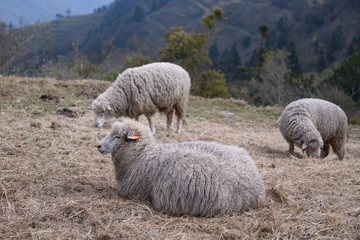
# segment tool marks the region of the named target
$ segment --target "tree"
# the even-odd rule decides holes
[[[359,34],[358,38],[354,36],[348,47],[347,46],[346,55],[347,57],[351,55],[355,52],[360,49],[360,36]]]
[[[269,29],[267,25],[265,24],[263,24],[258,27],[258,30],[261,37],[260,46],[259,52],[258,53],[259,63],[262,64],[264,60],[265,48],[265,41],[269,36]]]
[[[211,60],[215,66],[218,64],[219,56],[220,53],[219,52],[217,42],[215,39],[209,49],[209,56]]]
[[[121,72],[127,69],[128,68],[138,67],[153,62],[151,58],[146,56],[140,55],[136,55],[132,56],[127,56],[124,64],[121,70]]]
[[[205,15],[200,21],[201,24],[206,32],[200,33],[192,33],[188,34],[183,27],[172,27],[165,35],[166,47],[159,51],[159,61],[167,61],[174,62],[182,66],[189,72],[192,77],[194,77],[198,74],[205,69],[209,68],[211,64],[211,60],[204,48],[207,41],[207,38],[211,30],[215,25],[219,19],[223,18],[223,11],[219,8],[215,8],[212,13]]]
[[[289,45],[288,32],[285,28],[281,28],[283,29],[281,30],[280,35],[277,42],[277,47],[280,49],[284,48],[288,48]]]
[[[137,5],[134,10],[132,18],[133,21],[137,22],[141,22],[144,16],[142,9]]]
[[[320,74],[326,67],[326,62],[323,50],[321,48],[320,51],[318,58],[317,65],[317,70]]]
[[[211,61],[204,48],[206,40],[206,34],[202,33],[197,34],[193,33],[190,34],[186,33],[183,27],[172,27],[165,35],[166,47],[161,49],[159,52],[159,61],[164,61],[177,63],[183,67],[189,72],[192,77],[194,77],[202,71],[210,66]]]
[[[279,50],[274,51],[269,51],[265,56],[264,63],[260,71],[260,77],[263,83],[260,88],[261,93],[262,92],[264,103],[272,105],[277,104],[284,104],[285,90],[285,86],[286,76],[290,73],[290,69],[288,67],[288,58],[290,53],[284,50]]]
[[[263,24],[258,27],[258,31],[260,35],[261,39],[260,41],[260,45],[258,49],[254,49],[251,56],[249,61],[246,62],[245,66],[248,68],[249,74],[257,78],[259,77],[260,69],[264,61],[265,53],[266,53],[264,43],[265,45],[265,39],[270,36],[269,35],[268,31],[269,31],[267,24]]]
[[[337,27],[337,28],[332,35],[330,42],[327,48],[327,60],[330,61],[330,62],[335,60],[335,55],[345,47],[345,38],[341,28],[339,27]]]
[[[196,86],[197,87],[193,88],[192,93],[198,95],[206,97],[217,97],[226,98],[230,97],[229,93],[227,92],[225,79],[223,75],[216,71],[212,70],[205,70],[199,74],[194,81]]]
[[[202,25],[203,30],[209,30],[213,29],[213,28],[216,24],[218,20],[222,19],[224,17],[224,13],[222,9],[220,8],[215,8],[212,13],[210,13],[202,17],[202,18],[200,21],[201,27]]]
[[[290,43],[289,41],[289,45],[287,49],[290,53],[289,60],[289,65],[292,71],[294,72],[301,71],[300,63],[298,57],[296,50],[296,46],[295,42],[291,41]]]
[[[243,39],[242,43],[242,47],[245,49],[249,47],[250,47],[251,43],[251,38],[252,37],[248,36],[247,37]]]
[[[239,54],[238,54],[236,42],[234,42],[230,50],[224,50],[220,60],[220,68],[228,81],[232,81],[236,80],[239,76],[238,66],[241,65],[241,62]]]
[[[268,26],[265,24],[263,24],[259,26],[258,29],[259,33],[261,37],[260,47],[263,48],[264,48],[265,41],[268,36],[269,38],[269,31],[268,33],[269,29]]]
[[[253,69],[257,68],[258,64],[258,53],[257,49],[254,49],[249,60],[245,63],[245,66],[250,69],[250,68]]]
[[[326,81],[333,86],[337,87],[339,89],[343,89],[345,93],[351,97],[356,102],[360,102],[360,51],[358,50],[349,57],[342,62],[339,68],[335,69],[334,73],[332,77]]]
[[[7,75],[11,74],[15,74],[19,71],[21,71],[21,68],[30,67],[24,65],[29,64],[23,62],[24,57],[33,47],[31,44],[31,40],[40,34],[45,28],[45,24],[37,24],[25,27],[20,24],[20,27],[15,29],[7,29],[5,23],[0,23],[0,74]]]
[[[288,0],[271,0],[270,3],[271,1],[271,5],[281,8],[286,8],[288,4]]]
[[[173,62],[185,68],[189,73],[192,80],[192,91],[196,94],[201,94],[201,92],[212,87],[208,86],[217,86],[218,89],[221,84],[221,89],[225,89],[225,81],[221,81],[219,80],[222,75],[213,70],[210,69],[212,63],[207,51],[204,48],[211,30],[214,26],[213,19],[216,19],[215,24],[223,15],[222,10],[217,8],[210,14],[204,16],[201,20],[205,32],[199,33],[187,33],[183,27],[173,27],[168,31],[166,32],[165,37],[166,47],[160,49],[158,60],[161,61]],[[207,96],[212,97],[212,94],[218,95],[217,91],[206,91]],[[212,77],[211,84],[204,76]],[[209,17],[211,15],[214,17]]]
[[[287,21],[288,23],[288,19],[284,17],[282,17],[277,21],[276,26],[277,30],[281,32],[282,32],[282,31],[287,29],[286,26]]]

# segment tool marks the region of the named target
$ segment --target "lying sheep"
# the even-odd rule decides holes
[[[264,202],[265,192],[263,180],[252,159],[244,149],[233,146],[227,146],[216,143],[202,142],[190,142],[166,144],[156,142],[150,130],[141,123],[129,119],[122,122],[115,122],[110,133],[98,143],[98,149],[102,154],[111,153],[118,185],[117,192],[122,197],[150,201],[154,208],[159,211],[164,211],[174,215],[211,216],[219,214],[230,214],[252,208]]]
[[[119,117],[124,116],[137,119],[142,113],[146,116],[149,122],[150,129],[154,132],[156,132],[151,120],[152,115],[158,110],[166,113],[167,119],[167,129],[170,130],[174,111],[177,117],[177,128],[176,132],[180,134],[183,119],[187,105],[190,88],[190,79],[189,75],[184,69],[177,65],[169,63],[152,63],[140,67],[130,68],[121,73],[113,84],[103,93],[96,98],[92,104],[92,110],[95,112],[94,123],[96,127],[102,127],[108,117]]]
[[[345,152],[345,144],[347,136],[347,118],[343,110],[338,106],[328,101],[317,99],[301,99],[291,103],[286,107],[278,121],[279,128],[283,136],[289,144],[289,152],[294,155],[294,144],[295,144],[304,151],[306,151],[307,156],[321,158],[326,157],[329,153],[330,145],[332,146],[333,150],[341,161],[343,159]]]

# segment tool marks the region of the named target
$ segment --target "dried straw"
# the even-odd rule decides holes
[[[0,238],[67,239],[218,239],[359,239],[360,235],[360,160],[360,127],[352,127],[347,145],[347,155],[343,161],[339,161],[333,153],[325,159],[302,158],[298,159],[286,153],[288,146],[271,120],[261,124],[244,119],[239,115],[225,121],[221,116],[210,121],[202,118],[188,117],[182,133],[178,135],[165,129],[165,116],[157,114],[154,120],[157,129],[156,138],[161,142],[172,142],[198,140],[214,141],[245,147],[256,163],[264,178],[267,192],[267,200],[264,206],[231,216],[220,216],[211,218],[175,217],[155,211],[148,202],[141,202],[121,198],[116,194],[112,163],[109,155],[104,156],[99,153],[95,146],[110,129],[112,119],[101,129],[92,127],[93,114],[89,110],[89,106],[80,104],[73,107],[74,112],[86,112],[74,118],[58,115],[33,116],[31,109],[17,109],[15,102],[20,99],[26,99],[28,93],[37,94],[51,94],[60,97],[66,96],[56,85],[66,84],[79,90],[74,93],[74,98],[92,97],[105,89],[108,85],[99,81],[86,82],[70,81],[65,83],[50,79],[25,79],[11,78],[0,78],[0,101],[8,105],[1,108],[0,119]],[[81,84],[86,85],[91,95],[84,92]],[[141,117],[140,121],[146,123],[146,119]],[[58,109],[64,108],[59,102]]]

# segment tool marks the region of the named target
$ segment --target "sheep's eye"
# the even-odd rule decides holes
[[[113,138],[118,138],[116,139],[122,138],[118,135],[117,135]]]

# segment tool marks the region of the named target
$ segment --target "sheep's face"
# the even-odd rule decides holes
[[[143,142],[144,139],[140,139],[140,137],[135,132],[135,130],[130,130],[123,126],[123,123],[117,122],[115,122],[112,127],[112,128],[111,132],[100,141],[98,145],[98,150],[103,154],[112,153],[118,149],[129,148],[127,147],[134,146],[135,141],[136,142]]]
[[[103,113],[95,113],[94,118],[94,123],[95,127],[101,128],[104,124],[107,118],[107,116]]]
[[[310,157],[319,158],[320,156],[320,152],[321,154],[320,148],[317,148],[307,147],[305,151],[306,151],[307,156]]]
[[[320,157],[321,149],[323,146],[323,142],[321,137],[320,134],[308,134],[308,135],[302,145],[302,150],[306,151],[307,156],[310,157],[318,158]]]
[[[98,150],[103,154],[112,153],[112,152],[114,148],[120,141],[121,135],[117,134],[112,131],[111,133],[110,133],[101,140],[98,144]]]
[[[121,123],[120,122],[116,128],[113,125],[112,131],[99,142],[98,146],[98,150],[103,154],[112,153],[116,145],[121,145],[124,143],[126,136],[126,135],[122,129],[121,127]]]

